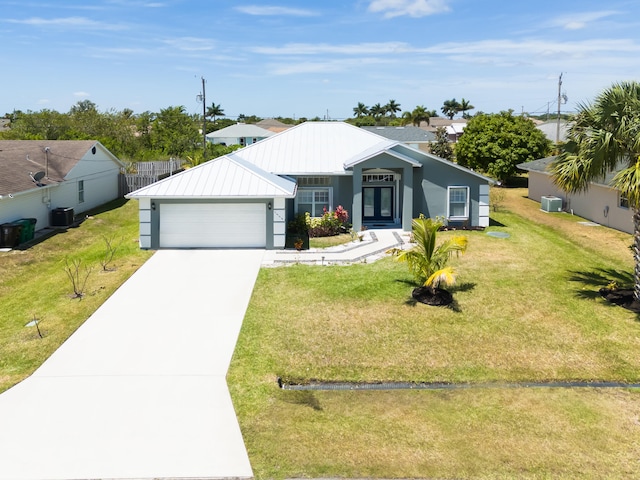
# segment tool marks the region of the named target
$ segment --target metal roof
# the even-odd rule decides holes
[[[269,172],[285,175],[332,175],[346,174],[344,165],[363,153],[372,149],[381,152],[399,143],[343,122],[305,122],[257,143],[248,146],[231,154],[235,158],[241,158]]]
[[[295,196],[297,187],[295,182],[265,171],[239,158],[231,158],[227,155],[207,162],[128,194],[126,198],[229,198],[273,198],[278,197],[291,198]]]
[[[552,156],[516,165],[519,169],[531,172],[531,171],[551,176],[549,168],[556,159],[556,156]],[[612,171],[610,171],[603,177],[594,179],[591,183],[604,186],[611,187],[611,183],[617,174],[626,167],[624,162],[620,162],[617,168]]]
[[[274,135],[274,132],[260,127],[253,124],[237,124],[206,134],[207,138],[245,138],[249,137],[260,138],[265,138]]]

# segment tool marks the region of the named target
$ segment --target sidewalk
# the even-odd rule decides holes
[[[267,250],[263,258],[263,267],[300,263],[306,264],[325,265],[360,263],[370,263],[384,257],[390,248],[400,248],[409,243],[409,233],[398,229],[373,229],[362,232],[362,241],[357,240],[343,245],[321,249],[312,249],[300,251],[292,250]]]

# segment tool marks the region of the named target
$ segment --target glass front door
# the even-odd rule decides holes
[[[393,221],[393,187],[363,187],[363,221]]]

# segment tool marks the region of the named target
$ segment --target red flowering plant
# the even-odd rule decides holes
[[[316,218],[307,217],[309,228],[309,237],[318,237],[331,236],[348,231],[350,226],[348,223],[348,211],[341,206],[338,206],[335,211],[331,211],[324,207],[322,217]]]

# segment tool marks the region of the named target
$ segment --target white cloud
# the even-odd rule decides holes
[[[214,49],[214,44],[212,40],[204,38],[190,37],[179,37],[181,38],[170,39],[164,40],[164,43],[168,45],[178,49],[178,50],[194,52],[197,51],[209,51]]]
[[[557,17],[551,21],[551,25],[554,26],[563,28],[567,30],[577,30],[585,28],[591,23],[604,18],[619,14],[621,12],[608,10],[606,11],[589,12],[579,13],[574,13]]]
[[[323,43],[319,44],[297,43],[287,44],[281,47],[265,47],[261,46],[251,48],[252,52],[268,55],[306,55],[329,54],[354,55],[373,54],[389,54],[414,51],[414,49],[407,44],[402,42],[383,42],[379,43],[339,44],[334,45]]]
[[[413,17],[421,17],[451,11],[448,4],[450,0],[372,0],[368,8],[369,11],[375,13],[383,13],[385,18],[390,18],[407,15]]]
[[[236,7],[237,11],[250,15],[259,16],[312,16],[318,15],[316,13],[310,10],[290,8],[277,6],[257,5],[249,5],[245,6]]]
[[[40,27],[58,27],[66,29],[70,28],[74,28],[98,30],[122,30],[126,28],[122,25],[111,24],[97,21],[82,17],[68,17],[47,19],[39,17],[33,17],[26,19],[7,19],[6,22]]]
[[[74,96],[80,98],[85,98],[90,97],[90,94],[87,92],[82,91],[78,91],[73,93]]]

